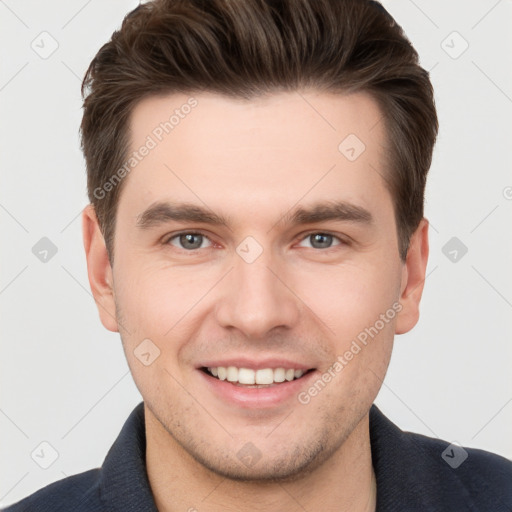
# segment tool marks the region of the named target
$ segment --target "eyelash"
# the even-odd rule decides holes
[[[339,243],[331,247],[324,249],[320,249],[312,247],[310,248],[323,253],[330,253],[338,247],[343,245],[346,246],[350,245],[349,241],[338,236],[328,231],[316,231],[308,232],[302,235],[299,241],[301,242],[313,235],[318,234],[330,236],[339,241]],[[175,239],[183,235],[200,235],[209,240],[213,243],[209,236],[204,233],[200,231],[183,231],[174,234],[171,236],[167,237],[163,243],[165,245],[171,245],[170,242]],[[174,248],[186,253],[193,254],[200,250],[200,248],[196,249],[191,249],[189,250],[177,247]]]

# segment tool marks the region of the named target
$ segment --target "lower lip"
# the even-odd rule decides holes
[[[226,380],[222,381],[214,377],[199,369],[197,370],[210,388],[215,394],[225,401],[243,408],[268,408],[276,406],[292,397],[297,397],[300,391],[308,385],[310,381],[316,374],[316,370],[308,372],[300,378],[266,387],[247,387],[235,385]]]

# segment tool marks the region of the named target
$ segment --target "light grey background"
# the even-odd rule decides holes
[[[102,327],[89,288],[81,238],[80,210],[87,204],[84,163],[78,145],[78,128],[81,117],[80,81],[92,57],[138,1],[54,0],[45,2],[0,0],[1,40],[0,100],[1,158],[0,215],[1,234],[0,295],[1,320],[0,505],[10,504],[51,482],[100,465],[131,410],[141,399],[129,373],[119,338]],[[397,337],[389,371],[376,403],[401,428],[489,450],[512,459],[511,311],[512,305],[512,214],[512,153],[511,0],[450,1],[438,0],[389,0],[385,3],[419,51],[423,67],[431,70],[441,127],[427,191],[426,216],[431,220],[431,253],[420,322],[412,333]],[[43,237],[49,238],[59,251],[44,264],[33,254],[32,247]],[[454,263],[441,250],[452,237],[457,237],[469,250]],[[40,464],[50,464],[54,449],[59,457],[45,470],[30,457],[35,450]]]

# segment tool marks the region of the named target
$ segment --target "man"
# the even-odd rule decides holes
[[[512,464],[501,456],[398,430],[373,404],[389,365],[394,335],[408,332],[417,323],[428,255],[428,222],[423,216],[423,194],[438,128],[431,84],[405,34],[379,3],[365,0],[154,0],[135,9],[91,63],[84,82],[84,115],[81,128],[91,204],[83,212],[83,229],[90,284],[104,327],[120,333],[129,367],[145,401],[134,410],[101,467],[56,482],[6,510],[12,511],[261,511],[306,510],[311,511],[512,510]]]

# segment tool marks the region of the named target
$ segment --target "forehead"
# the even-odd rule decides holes
[[[172,94],[164,96],[152,96],[139,102],[133,110],[130,120],[131,140],[133,149],[149,135],[161,146],[179,138],[181,143],[201,138],[203,145],[210,141],[216,147],[220,141],[224,146],[238,147],[242,144],[251,146],[254,136],[258,137],[257,144],[265,143],[266,147],[292,147],[292,139],[298,144],[303,141],[315,139],[321,136],[324,140],[323,148],[337,148],[337,144],[346,134],[358,135],[364,144],[376,141],[382,136],[381,112],[375,100],[368,93],[336,94],[310,90],[306,92],[283,92],[247,99],[233,98],[213,93],[185,94]]]
[[[137,160],[131,168],[122,194],[134,210],[140,210],[153,202],[163,199],[175,199],[225,209],[241,206],[248,215],[252,209],[269,208],[273,205],[288,206],[311,199],[338,200],[341,192],[345,200],[353,200],[357,189],[366,189],[360,199],[364,204],[374,202],[386,192],[383,180],[385,136],[380,109],[370,95],[359,93],[348,95],[311,91],[277,93],[248,100],[236,99],[211,93],[183,94],[150,97],[140,102],[133,111],[130,121],[131,144],[129,156],[138,152]]]

